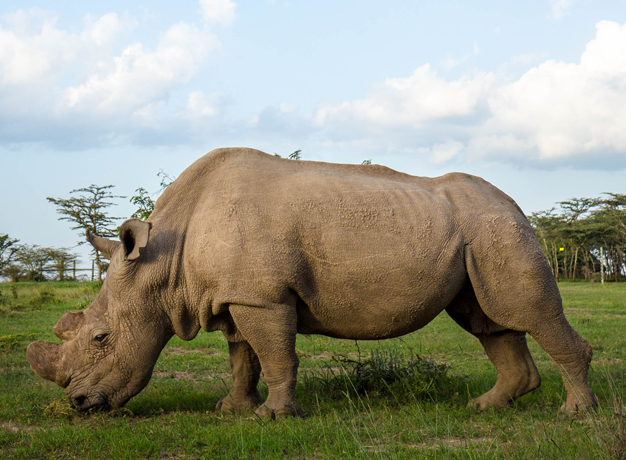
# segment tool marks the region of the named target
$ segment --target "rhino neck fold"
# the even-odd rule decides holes
[[[165,259],[165,266],[169,267],[165,282],[162,283],[164,290],[161,294],[166,313],[169,318],[173,334],[186,341],[191,340],[196,336],[200,328],[197,309],[192,304],[189,299],[188,286],[185,274],[184,262],[185,252],[185,240],[186,232],[184,231],[163,232],[167,235],[171,233],[170,237],[164,239],[170,242],[175,242],[170,247],[171,249]]]

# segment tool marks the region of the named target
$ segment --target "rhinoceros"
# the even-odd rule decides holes
[[[96,299],[85,311],[65,313],[53,330],[62,343],[36,341],[27,348],[27,359],[35,373],[60,385],[78,410],[119,408],[148,384],[159,354],[173,335],[189,341],[201,331],[222,331],[228,343],[233,382],[230,392],[217,403],[217,410],[254,409],[262,417],[303,415],[294,393],[299,362],[295,346],[297,334],[319,334],[342,339],[377,340],[400,336],[420,329],[445,310],[462,328],[477,337],[498,372],[494,388],[468,403],[479,409],[503,406],[539,387],[541,380],[526,343],[526,332],[555,360],[563,376],[567,396],[562,409],[570,413],[594,407],[598,402],[586,379],[593,350],[574,330],[564,316],[560,294],[551,269],[525,215],[511,198],[481,178],[456,172],[433,178],[411,176],[379,165],[352,165],[282,159],[248,148],[215,149],[191,165],[163,192],[147,222],[130,218],[120,227],[120,242],[86,234],[89,242],[111,260],[108,274]],[[262,371],[269,391],[263,403],[256,388]]]

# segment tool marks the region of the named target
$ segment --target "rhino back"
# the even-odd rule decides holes
[[[417,329],[428,323],[448,305],[465,282],[464,247],[478,220],[491,213],[519,214],[511,200],[494,187],[478,178],[461,174],[454,174],[432,179],[406,175],[381,166],[342,165],[284,160],[251,149],[219,149],[202,158],[181,175],[159,202],[153,216],[156,222],[166,220],[177,226],[184,243],[184,273],[198,309],[207,309],[217,314],[232,303],[256,306],[291,303],[298,308],[298,330],[303,333],[320,333],[337,337],[361,339],[378,339],[400,335]]]

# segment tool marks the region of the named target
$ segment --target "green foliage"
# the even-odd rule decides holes
[[[626,272],[626,195],[607,193],[604,198],[574,198],[559,203],[560,209],[552,209],[535,213],[528,217],[547,257],[556,278],[566,278],[573,279],[582,278],[597,280],[603,272],[617,282]]]
[[[160,179],[160,190],[153,194],[150,194],[147,190],[142,187],[135,190],[136,194],[129,199],[131,203],[137,206],[137,210],[131,215],[131,218],[136,218],[144,220],[148,220],[148,219],[153,211],[156,203],[152,198],[152,196],[160,194],[163,190],[173,183],[175,179],[162,170],[161,169],[157,175]]]
[[[301,160],[301,150],[299,149],[289,154],[287,158],[293,160]],[[282,158],[280,154],[275,153],[274,156],[279,157],[277,158]]]
[[[371,159],[367,159],[365,160],[360,164],[365,165],[370,165],[372,164],[372,160]]]
[[[130,202],[134,205],[138,207],[136,211],[131,215],[131,218],[136,218],[144,220],[148,219],[150,215],[154,210],[155,203],[152,199],[149,193],[143,188],[141,187],[135,190],[136,194],[130,198]]]

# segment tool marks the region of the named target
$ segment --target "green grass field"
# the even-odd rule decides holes
[[[31,372],[25,356],[25,347],[33,340],[56,340],[51,329],[65,311],[84,308],[96,294],[97,285],[85,283],[0,284],[0,458],[38,459],[237,458],[439,458],[592,459],[626,458],[626,431],[624,425],[626,337],[626,284],[560,283],[566,313],[574,328],[590,342],[595,352],[589,379],[602,404],[598,411],[571,418],[557,412],[565,397],[562,381],[552,360],[529,338],[530,348],[543,379],[542,388],[518,400],[512,409],[480,412],[465,408],[468,400],[492,388],[496,375],[477,340],[458,327],[445,313],[423,329],[402,338],[378,342],[358,342],[300,335],[297,347],[301,362],[297,395],[307,417],[271,422],[259,419],[252,413],[223,414],[213,411],[217,400],[226,394],[230,385],[227,345],[220,333],[200,333],[194,341],[171,340],[159,359],[149,386],[115,414],[78,414],[70,408],[61,389]],[[360,372],[369,367],[371,356],[378,360],[372,367],[397,366],[410,377],[397,382],[375,379],[368,385],[347,375],[361,359]],[[410,361],[418,354],[424,361]],[[415,368],[423,374],[410,374]]]

